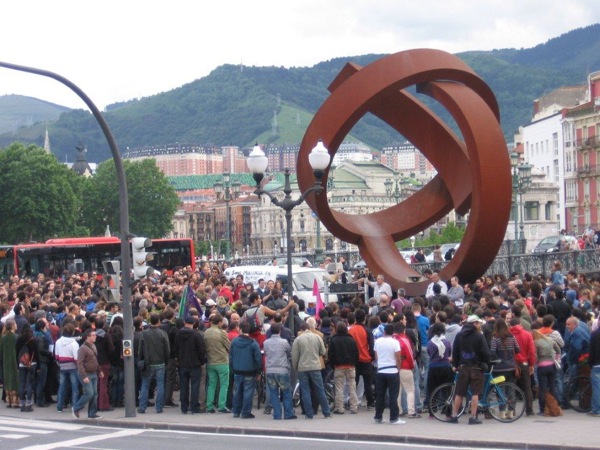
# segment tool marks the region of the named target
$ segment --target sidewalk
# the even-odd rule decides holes
[[[111,427],[190,431],[213,433],[268,435],[343,440],[352,440],[458,446],[464,445],[469,447],[553,450],[558,449],[597,449],[599,445],[595,434],[600,420],[571,410],[565,411],[564,417],[550,418],[539,416],[523,417],[515,422],[506,424],[493,420],[485,420],[483,425],[469,426],[467,417],[461,417],[459,424],[446,424],[425,416],[421,419],[407,419],[405,425],[374,424],[373,412],[361,408],[358,415],[337,415],[326,421],[321,414],[308,421],[301,415],[297,420],[277,421],[259,411],[253,411],[257,419],[234,419],[231,415],[209,414],[183,415],[178,408],[165,408],[163,414],[157,414],[153,408],[148,408],[145,414],[139,414],[134,418],[126,418],[124,407],[110,412],[101,412],[103,420],[79,419],[80,423]],[[46,408],[37,408],[31,413],[23,413],[19,410],[4,408],[0,411],[0,425],[4,416],[18,418],[26,421],[31,419],[64,422],[76,422],[69,409],[59,414],[53,406]],[[383,418],[388,418],[386,409]]]

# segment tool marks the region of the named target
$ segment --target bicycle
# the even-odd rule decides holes
[[[565,396],[567,401],[572,409],[578,412],[587,412],[591,411],[592,388],[591,383],[591,377],[589,369],[586,367],[579,367],[579,374],[567,382],[565,386]]]
[[[267,387],[265,367],[265,359],[264,350],[261,350],[262,362],[262,369],[260,373],[260,376],[257,381],[256,389],[257,405],[257,409],[260,409],[261,405],[262,404],[266,403],[266,393]]]
[[[512,382],[506,382],[504,376],[493,377],[492,373],[494,365],[501,361],[495,359],[491,364],[490,372],[484,372],[484,389],[478,400],[478,411],[490,414],[494,419],[504,423],[509,423],[517,420],[525,413],[525,397],[521,389]],[[445,383],[437,387],[432,391],[429,402],[429,413],[437,419],[443,422],[448,422],[452,416],[458,372],[453,383]],[[456,416],[460,417],[465,411],[469,411],[472,396],[470,387]]]
[[[335,387],[333,379],[334,371],[330,370],[326,375],[323,383],[325,391],[326,396],[330,407],[333,408],[335,404]],[[301,404],[300,383],[297,381],[294,388],[292,396],[294,407],[299,407]]]

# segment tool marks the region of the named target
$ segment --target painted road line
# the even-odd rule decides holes
[[[49,429],[59,431],[73,431],[81,429],[89,425],[80,424],[72,424],[68,423],[47,421],[37,420],[20,420],[12,418],[4,417],[0,417],[0,424],[5,425],[14,424],[21,427],[25,426],[29,427],[30,426],[40,429]]]
[[[12,427],[4,426],[0,426],[0,431],[10,431],[19,433],[38,434],[50,434],[56,431],[53,430],[41,430],[31,427],[33,428]]]
[[[20,450],[50,450],[58,448],[72,447],[91,443],[106,440],[137,435],[145,432],[147,430],[137,429],[124,430],[113,433],[91,436],[48,444],[30,446]]]

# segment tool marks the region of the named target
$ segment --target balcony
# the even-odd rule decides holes
[[[577,149],[582,150],[594,148],[598,146],[600,146],[600,139],[596,136],[592,136],[587,138],[578,139],[575,141],[575,145]]]
[[[599,174],[600,172],[600,165],[584,165],[582,166],[577,168],[577,173],[578,177],[594,176]]]

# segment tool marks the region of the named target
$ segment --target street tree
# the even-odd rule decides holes
[[[13,244],[34,241],[44,241],[49,238],[82,235],[87,233],[79,224],[81,200],[80,195],[81,182],[77,174],[58,161],[55,156],[34,145],[26,146],[20,143],[14,143],[0,151],[0,225],[0,242]]]
[[[172,229],[172,219],[180,203],[179,199],[174,188],[170,185],[166,177],[157,166],[155,159],[144,159],[140,161],[123,161],[127,184],[129,201],[129,224],[130,232],[136,235],[157,238],[166,236]],[[102,235],[108,224],[113,231],[119,230],[119,192],[115,166],[113,160],[108,160],[98,166],[95,176],[86,181],[84,192],[83,220],[85,225],[90,229],[92,235]]]

